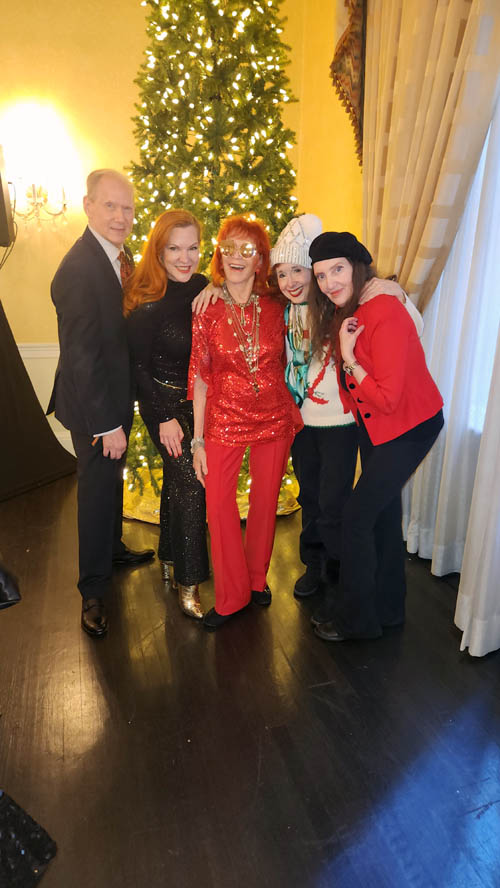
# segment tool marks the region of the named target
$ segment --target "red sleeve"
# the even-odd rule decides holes
[[[384,306],[370,328],[364,330],[361,336],[368,335],[368,342],[365,347],[370,359],[372,370],[371,375],[367,375],[359,385],[365,400],[384,414],[391,414],[396,410],[401,397],[406,376],[406,365],[408,358],[410,329],[408,321],[413,325],[406,311],[395,310],[394,306]]]
[[[187,399],[192,401],[195,380],[198,375],[209,385],[210,381],[210,362],[207,315],[205,314],[193,315],[192,322],[192,344],[188,376]]]
[[[286,344],[285,346],[286,339],[286,335],[287,331],[286,325],[282,324],[282,334],[281,338],[282,342],[281,361],[283,366],[283,370],[285,371],[287,364]]]

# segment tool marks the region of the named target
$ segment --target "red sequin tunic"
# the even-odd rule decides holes
[[[266,294],[260,297],[259,364],[256,376],[259,392],[255,392],[245,358],[239,347],[225,302],[221,299],[208,307],[205,313],[193,316],[192,347],[188,383],[188,399],[192,399],[195,378],[199,374],[208,387],[205,413],[204,438],[226,445],[249,445],[253,443],[268,443],[276,439],[291,438],[297,430],[297,408],[284,380],[284,346],[283,307],[274,299]],[[247,305],[244,309],[247,326],[252,324],[253,305]],[[298,421],[301,428],[300,413]]]

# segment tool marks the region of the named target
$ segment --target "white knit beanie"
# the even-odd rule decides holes
[[[312,214],[303,214],[290,220],[279,236],[277,241],[270,254],[270,263],[271,267],[281,263],[287,263],[296,264],[308,268],[312,267],[309,251],[310,244],[322,231],[322,222],[318,217]]]

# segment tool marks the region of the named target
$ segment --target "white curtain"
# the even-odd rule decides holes
[[[500,433],[500,339],[499,335],[485,423],[480,448],[461,577],[454,622],[463,632],[461,650],[468,648],[471,656],[482,656],[500,647]]]
[[[405,289],[418,299],[419,308],[425,307],[435,291],[456,236],[499,93],[500,23],[500,0],[369,0],[367,7],[365,81],[363,129],[363,202],[364,236],[382,274],[396,273]]]
[[[461,570],[466,540],[468,557],[473,558],[472,540],[487,537],[487,526],[500,507],[500,490],[491,489],[491,496],[482,502],[480,494],[475,495],[474,520],[469,522],[474,487],[484,475],[478,460],[481,444],[481,461],[499,443],[500,417],[490,404],[488,421],[483,431],[489,391],[500,384],[492,378],[494,358],[500,322],[499,266],[500,252],[500,112],[497,108],[473,183],[463,218],[446,266],[437,289],[424,315],[426,325],[423,342],[431,372],[443,394],[446,426],[437,443],[416,474],[404,494],[404,521],[409,551],[432,559],[432,572],[439,576]],[[497,578],[492,594],[500,599],[500,584]],[[462,604],[461,624],[465,625]],[[500,375],[500,359],[496,370]]]

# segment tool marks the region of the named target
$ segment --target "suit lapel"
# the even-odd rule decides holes
[[[103,285],[118,299],[121,305],[123,295],[123,290],[111,262],[106,253],[91,231],[87,227],[82,237],[82,239],[86,245],[92,252],[94,259],[102,273]]]

